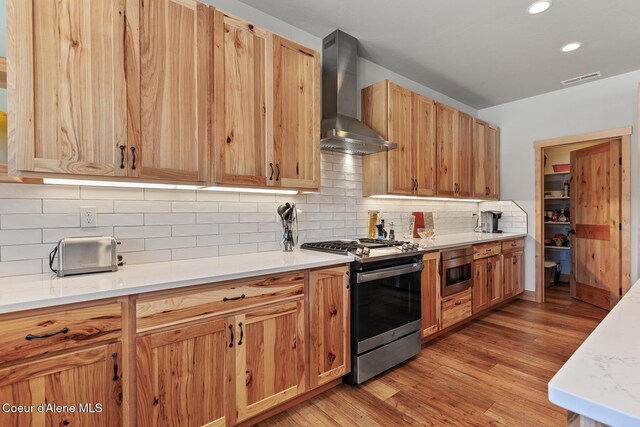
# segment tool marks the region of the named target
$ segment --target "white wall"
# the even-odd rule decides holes
[[[528,213],[530,221],[529,234],[526,247],[526,289],[535,290],[535,249],[534,245],[535,227],[535,202],[534,141],[538,140],[629,126],[635,127],[632,139],[632,219],[631,223],[632,243],[632,284],[638,278],[638,205],[640,198],[638,184],[638,84],[640,80],[640,70],[633,72],[485,109],[479,111],[480,118],[499,125],[501,130],[501,198],[514,200]]]

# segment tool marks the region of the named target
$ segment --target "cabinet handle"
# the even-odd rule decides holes
[[[462,303],[461,299],[460,301],[455,302],[454,305],[455,306],[461,305]]]
[[[273,180],[273,176],[274,172],[273,163],[269,163],[270,169],[270,173],[269,180],[271,181]]]
[[[232,301],[243,299],[247,296],[244,294],[240,295],[242,296],[227,298],[229,297],[224,297],[223,300],[223,302]]]
[[[239,322],[240,334],[240,338],[238,342],[239,347],[241,344],[242,346],[243,334],[243,323],[241,322]]]
[[[135,170],[136,168],[136,152],[135,154],[136,149],[135,147],[131,147],[130,150],[131,150],[132,164],[132,169]]]
[[[120,145],[119,147],[120,151],[120,169],[124,169],[125,167],[125,163],[124,165],[125,159],[125,151],[126,147],[124,145]]]
[[[228,347],[231,348],[232,348],[234,343],[234,339],[233,326],[230,324],[228,327],[230,334],[230,341]]]
[[[113,381],[117,381],[119,379],[118,372],[118,360],[117,358],[118,354],[117,352],[113,352],[112,354],[113,362],[113,373],[114,371]]]
[[[486,190],[486,194],[487,196],[490,195],[490,189],[487,185],[485,192]]]
[[[487,272],[491,272],[492,270],[492,263],[488,263],[487,266]]]
[[[66,327],[58,331],[50,333],[38,335],[28,334],[25,338],[26,340],[39,339],[47,338],[52,337],[59,334],[67,334],[70,330]]]
[[[515,255],[512,259],[512,262],[514,265],[517,264],[517,258]]]
[[[278,162],[276,165],[277,174],[276,177],[276,181],[279,181],[280,177],[280,167]]]

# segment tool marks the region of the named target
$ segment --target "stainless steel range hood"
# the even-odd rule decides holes
[[[398,145],[388,141],[370,128],[357,119],[357,101],[359,94],[357,83],[358,42],[357,39],[337,29],[323,40],[322,69],[322,104],[323,118],[321,128],[321,149],[357,155],[365,155],[395,149]]]

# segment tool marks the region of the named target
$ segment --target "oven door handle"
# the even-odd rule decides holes
[[[386,278],[399,276],[416,272],[419,272],[423,270],[423,262],[419,261],[408,266],[391,267],[377,270],[372,272],[361,273],[357,273],[357,283],[364,283],[382,279]]]

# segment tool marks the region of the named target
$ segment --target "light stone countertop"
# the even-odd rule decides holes
[[[640,426],[640,280],[629,291],[583,343],[548,384],[548,395],[551,402],[573,412],[611,426]]]

